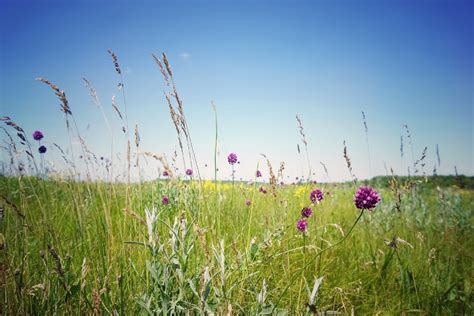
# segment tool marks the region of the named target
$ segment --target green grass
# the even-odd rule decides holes
[[[343,314],[417,314],[430,315],[473,314],[474,192],[448,185],[441,189],[414,179],[400,179],[397,189],[401,196],[400,212],[395,206],[395,186],[374,186],[384,198],[374,211],[365,211],[352,232],[342,243],[320,254],[320,250],[338,242],[349,230],[359,214],[352,201],[355,189],[351,184],[327,184],[321,186],[326,195],[321,204],[313,206],[314,214],[309,220],[309,232],[305,237],[295,229],[301,208],[309,203],[309,193],[314,186],[305,185],[278,187],[274,197],[269,187],[267,194],[259,193],[257,185],[206,182],[202,184],[176,180],[132,184],[130,209],[126,212],[126,184],[83,183],[61,180],[42,180],[32,177],[2,177],[0,181],[0,191],[4,214],[0,224],[1,292],[2,314],[90,314],[94,313],[131,315],[141,313],[182,314],[186,313],[247,314],[269,313],[294,315],[308,313],[308,288],[312,290],[315,278],[325,276],[314,303],[317,311],[337,311]],[[157,206],[158,217],[150,240],[145,223],[145,207]],[[163,195],[170,196],[171,203],[165,206],[160,203]],[[393,245],[388,243],[395,237],[402,239]],[[250,207],[245,206],[245,199],[253,201]]]

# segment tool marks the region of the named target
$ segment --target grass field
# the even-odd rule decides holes
[[[301,138],[297,152],[306,154],[308,178],[296,178],[296,183],[285,182],[283,161],[276,171],[264,154],[266,165],[255,171],[255,177],[247,182],[235,181],[234,164],[238,163],[238,156],[231,152],[226,159],[232,169],[231,181],[217,181],[218,129],[216,111],[214,154],[214,180],[202,180],[182,101],[178,93],[166,55],[153,58],[163,76],[167,90],[165,97],[176,132],[178,146],[170,162],[162,155],[141,151],[138,124],[134,130],[134,140],[129,126],[123,79],[117,56],[109,50],[119,82],[117,95],[124,97],[121,111],[112,97],[115,119],[120,120],[122,141],[114,141],[114,133],[95,91],[88,79],[83,79],[94,103],[102,112],[105,126],[110,130],[110,156],[98,158],[82,138],[64,91],[47,79],[37,78],[50,88],[58,99],[66,121],[69,149],[64,150],[51,139],[42,144],[43,132],[33,132],[33,139],[38,142],[38,152],[34,151],[30,136],[8,116],[1,117],[2,129],[8,138],[3,149],[9,153],[9,162],[2,165],[4,174],[0,179],[0,275],[2,315],[104,314],[123,315],[149,314],[154,315],[252,315],[271,314],[276,315],[333,314],[356,315],[474,315],[474,193],[474,177],[458,176],[436,176],[436,164],[431,177],[424,170],[427,149],[415,162],[408,126],[404,125],[413,160],[411,176],[400,177],[392,175],[359,182],[354,174],[345,142],[343,153],[352,181],[343,183],[317,183],[313,181],[305,133],[300,118],[296,117]],[[147,176],[154,181],[143,181],[140,162],[146,157],[157,163],[158,173]],[[52,150],[65,167],[54,173],[53,164],[45,159]],[[117,152],[126,152],[126,160],[113,164]],[[369,161],[370,151],[367,124],[363,113]],[[267,181],[262,180],[260,170],[265,173]]]
[[[374,209],[361,211],[354,206],[353,197],[360,183],[280,185],[185,180],[176,178],[130,185],[128,210],[126,206],[127,185],[59,180],[44,180],[34,177],[0,177],[0,188],[3,214],[1,222],[1,298],[2,314],[184,314],[305,314],[336,311],[342,314],[411,314],[434,315],[472,314],[474,310],[473,277],[473,254],[474,246],[473,223],[474,196],[472,191],[444,183],[442,187],[433,184],[436,178],[386,178],[390,186],[375,187],[383,199]],[[304,234],[295,227],[304,206],[311,206],[314,213],[307,219],[308,227]],[[310,192],[317,187],[323,191],[324,197],[318,204],[310,201]],[[311,296],[316,278],[321,278],[319,290]],[[265,185],[266,193],[261,192],[260,185]]]

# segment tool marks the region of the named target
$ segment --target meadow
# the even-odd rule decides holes
[[[12,118],[2,116],[11,154],[10,171],[0,178],[1,233],[0,298],[3,315],[37,314],[190,315],[200,314],[231,315],[335,315],[466,315],[474,313],[473,265],[474,235],[474,198],[472,177],[427,175],[422,172],[424,155],[413,164],[413,175],[408,177],[388,176],[360,181],[353,175],[349,154],[345,148],[343,154],[353,181],[342,183],[318,183],[308,178],[291,183],[284,176],[284,164],[275,169],[265,157],[266,165],[259,168],[251,181],[201,179],[182,100],[179,96],[168,60],[164,54],[160,58],[153,56],[170,90],[165,96],[176,131],[180,153],[169,163],[164,156],[140,152],[138,131],[134,141],[128,125],[125,97],[123,111],[114,105],[128,138],[123,145],[127,152],[126,179],[122,182],[114,181],[112,161],[96,157],[81,137],[64,91],[46,79],[40,78],[59,98],[71,137],[80,139],[80,158],[69,155],[57,145],[69,170],[60,176],[46,173],[43,158],[51,148],[34,150],[32,139]],[[129,171],[138,165],[140,155],[155,159],[161,167],[155,181],[131,181]],[[117,56],[110,52],[119,81],[119,93],[125,91]],[[236,153],[224,158],[232,167],[239,161]],[[97,170],[105,171],[107,176],[102,179],[92,177]],[[184,174],[177,170],[181,159],[188,168]],[[89,82],[85,80],[93,99],[99,102]],[[306,145],[304,130],[299,120],[302,143]],[[40,142],[44,135],[34,134],[33,139]],[[269,182],[263,181],[259,174],[268,174]]]

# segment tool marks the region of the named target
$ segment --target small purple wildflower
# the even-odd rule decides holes
[[[354,202],[355,206],[359,209],[370,209],[375,208],[377,204],[380,200],[380,197],[378,193],[372,188],[368,186],[361,186],[357,191],[354,197]]]
[[[40,141],[44,136],[42,132],[38,130],[34,132],[33,135],[34,140]]]
[[[165,195],[166,196],[163,196],[162,200],[162,204],[164,205],[168,205],[169,203],[169,197]]]
[[[250,206],[251,204],[251,200],[247,199],[245,202],[246,206]]]
[[[42,154],[46,153],[47,149],[45,146],[41,145],[38,149],[39,153]]]
[[[296,228],[301,232],[305,232],[307,229],[307,225],[308,225],[306,220],[305,219],[301,219],[297,221]]]
[[[232,152],[232,153],[229,154],[227,160],[228,158],[228,163],[232,165],[235,165],[233,164],[237,163],[238,159],[236,154]]]
[[[169,176],[169,172],[166,170],[165,171],[164,170],[162,174],[164,177],[168,177]]]
[[[266,188],[262,186],[259,188],[259,192],[263,193],[264,194],[268,193],[267,192]]]
[[[193,173],[192,169],[188,168],[186,171],[186,175],[191,176]]]
[[[257,178],[262,177],[262,173],[258,170],[256,172],[256,176]]]
[[[304,207],[301,211],[302,218],[303,217],[309,218],[312,214],[313,212],[312,208],[308,207]]]
[[[319,189],[314,189],[310,194],[310,200],[314,203],[319,203],[324,197],[324,193]]]

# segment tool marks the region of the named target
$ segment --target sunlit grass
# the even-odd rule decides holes
[[[401,213],[394,210],[393,191],[384,187],[379,188],[383,201],[372,211],[366,211],[350,236],[339,245],[319,255],[320,250],[334,244],[345,236],[359,214],[352,201],[355,189],[352,184],[317,185],[326,193],[320,204],[312,205],[314,213],[308,220],[308,230],[305,236],[295,227],[302,207],[310,204],[309,193],[316,185],[290,185],[277,188],[276,195],[259,193],[257,185],[206,181],[202,183],[174,179],[131,185],[130,208],[125,211],[126,185],[43,180],[31,177],[1,178],[0,191],[4,199],[4,216],[1,222],[2,234],[3,289],[1,299],[5,314],[40,313],[108,313],[135,314],[139,312],[163,313],[210,313],[224,314],[230,311],[237,314],[267,313],[307,314],[309,300],[307,288],[312,289],[315,278],[325,276],[314,303],[318,311],[337,311],[347,315],[353,311],[363,314],[414,312],[426,314],[472,313],[473,196],[471,192],[452,188],[433,190],[420,183],[404,191]],[[154,208],[158,217],[154,229],[155,246],[151,247],[146,225],[145,210]],[[168,205],[160,204],[163,194],[171,198]],[[245,203],[247,198],[253,201],[249,207]],[[18,216],[14,207],[26,217]]]

